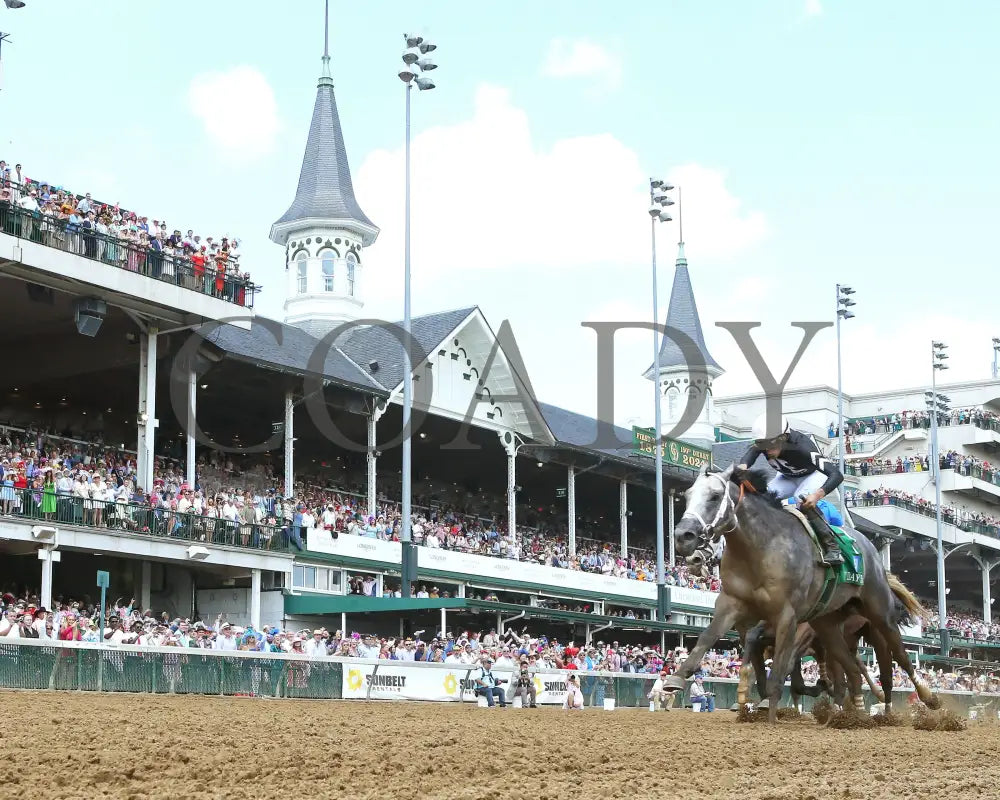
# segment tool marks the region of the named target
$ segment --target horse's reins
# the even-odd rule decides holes
[[[682,517],[690,517],[696,520],[701,526],[701,533],[709,538],[714,542],[718,542],[720,537],[734,531],[739,524],[735,516],[736,508],[743,499],[745,491],[756,493],[752,485],[746,480],[741,481],[738,498],[734,501],[731,494],[729,481],[716,474],[706,476],[720,480],[723,485],[724,499],[720,501],[718,509],[714,518],[709,525],[698,513],[690,509],[686,510]],[[724,518],[730,508],[733,513],[733,521],[731,527],[724,531],[716,531],[716,527]]]

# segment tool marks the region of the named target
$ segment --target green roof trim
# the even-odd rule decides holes
[[[295,615],[327,615],[345,613],[396,612],[448,608],[465,608],[467,601],[462,598],[389,598],[358,595],[296,594],[285,596],[284,605],[285,613]]]

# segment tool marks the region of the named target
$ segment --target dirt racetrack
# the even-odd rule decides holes
[[[992,724],[955,733],[920,732],[908,727],[852,731],[820,729],[810,717],[771,726],[737,723],[731,711],[700,714],[638,710],[483,709],[468,705],[342,701],[285,701],[212,697],[3,692],[0,740],[7,757],[0,764],[0,797],[27,800],[117,798],[254,798],[505,798],[625,797],[630,798],[928,798],[996,798],[1000,784],[1000,728]]]

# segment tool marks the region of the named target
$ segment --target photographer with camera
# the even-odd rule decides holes
[[[501,707],[506,708],[505,692],[499,687],[507,681],[496,678],[491,671],[493,662],[491,657],[486,656],[481,660],[480,675],[475,679],[476,687],[476,694],[485,697],[490,708],[495,708],[495,699],[499,700]]]
[[[514,679],[512,700],[521,696],[522,708],[528,707],[530,702],[530,708],[537,708],[537,691],[529,671],[528,661],[523,659],[520,663],[519,672]]]

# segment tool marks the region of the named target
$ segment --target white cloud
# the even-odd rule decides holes
[[[477,90],[473,118],[452,126],[431,128],[417,135],[412,142],[412,250],[424,277],[433,278],[534,267],[550,272],[627,263],[644,263],[648,257],[648,176],[635,152],[610,134],[566,138],[543,150],[535,144],[526,112],[512,105],[508,90],[484,85]],[[704,258],[723,258],[759,242],[767,233],[767,224],[760,212],[746,212],[726,188],[724,174],[701,165],[688,165],[669,172],[668,177],[683,187],[685,237],[692,243],[688,251]],[[383,229],[369,262],[397,261],[402,252],[403,186],[403,150],[370,153],[357,172],[356,188],[363,209]]]
[[[614,90],[620,85],[623,71],[621,59],[602,46],[587,39],[570,40],[563,38],[555,38],[550,43],[541,71],[544,76],[558,78],[595,78],[595,88],[602,90]]]
[[[823,13],[823,9],[820,0],[806,0],[804,8],[804,14],[808,17],[818,16]]]
[[[412,142],[412,215],[413,297],[415,315],[479,302],[495,328],[509,317],[539,398],[584,413],[596,413],[595,359],[597,335],[580,321],[650,320],[648,177],[636,153],[610,134],[562,139],[543,149],[536,145],[527,116],[502,88],[483,86],[477,90],[472,118],[450,126],[433,127],[418,134]],[[708,261],[723,269],[731,259],[762,241],[770,233],[763,213],[747,209],[728,189],[724,172],[690,163],[667,172],[666,178],[683,189],[685,240],[706,333],[717,317],[707,296],[720,290],[720,279],[709,278]],[[361,207],[383,231],[365,259],[365,316],[398,320],[402,308],[403,200],[403,150],[371,152],[356,172],[355,186]],[[616,337],[616,419],[622,422],[651,410],[653,385],[640,377],[652,359],[651,333],[624,331]],[[660,227],[660,315],[665,317],[672,278],[677,221]],[[749,298],[766,296],[774,289],[768,280],[737,272],[727,304],[737,308]]]
[[[206,135],[222,150],[225,157],[236,162],[254,161],[273,151],[277,135],[281,128],[277,105],[272,88],[263,74],[250,66],[237,66],[225,72],[204,73],[193,78],[189,86],[188,101],[191,113],[202,121]]]

